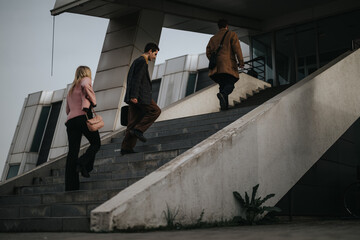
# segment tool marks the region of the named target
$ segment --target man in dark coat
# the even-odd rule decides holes
[[[208,59],[210,59],[211,54],[217,50],[220,44],[223,37],[225,36],[222,46],[217,56],[216,67],[213,69],[209,70],[209,77],[217,83],[219,84],[219,92],[217,96],[219,100],[221,109],[224,110],[228,109],[228,95],[230,95],[234,88],[234,85],[239,78],[238,67],[244,67],[244,62],[239,40],[235,32],[229,30],[227,20],[221,18],[218,22],[219,31],[210,39],[206,49],[206,54]]]
[[[128,72],[126,93],[124,101],[129,104],[128,117],[128,123],[126,132],[121,149],[121,154],[126,154],[134,152],[133,148],[135,147],[137,139],[143,142],[146,142],[146,138],[142,135],[154,122],[159,116],[161,112],[160,109],[152,98],[152,87],[151,80],[148,69],[148,61],[152,61],[155,60],[159,50],[159,47],[154,43],[148,43],[145,47],[144,52],[141,56],[134,60]]]

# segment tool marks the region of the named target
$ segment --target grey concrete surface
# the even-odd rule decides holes
[[[71,233],[67,232],[49,233],[0,233],[0,240],[51,240],[146,240],[178,240],[182,239],[201,240],[213,240],[217,239],[222,240],[231,239],[254,240],[286,240],[292,239],[299,240],[347,240],[360,239],[360,220],[329,220],[325,221],[307,221],[286,223],[270,225],[248,226],[214,228],[176,231],[160,231],[137,233]]]

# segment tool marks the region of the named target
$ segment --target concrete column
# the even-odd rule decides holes
[[[124,105],[123,101],[125,93],[127,73],[132,62],[143,53],[146,43],[151,42],[159,43],[161,31],[163,24],[164,14],[159,12],[147,10],[142,10],[117,19],[110,19],[110,20],[97,70],[96,77],[94,81],[94,90],[96,94],[98,105],[96,109],[98,113],[104,118],[105,126],[101,129],[100,133],[110,132],[118,129],[121,127],[119,119],[121,106]],[[149,66],[150,77],[152,74],[154,63],[150,61]]]

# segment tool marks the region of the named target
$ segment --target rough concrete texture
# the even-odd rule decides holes
[[[182,240],[186,239],[199,240],[218,240],[231,239],[254,240],[313,240],[358,240],[360,235],[360,221],[344,221],[338,220],[336,221],[325,221],[297,222],[282,224],[271,225],[249,226],[230,227],[203,229],[199,229],[183,231],[160,231],[136,233],[68,233],[69,232],[61,233],[0,233],[0,239],[13,240],[20,240],[24,239],[31,240],[170,240]]]
[[[269,205],[276,203],[344,132],[360,116],[360,96],[357,91],[360,87],[360,50],[346,56],[342,56],[326,66],[228,126],[133,185],[92,211],[91,216],[91,231],[110,231],[138,227],[151,228],[167,225],[164,212],[168,209],[174,212],[179,208],[179,213],[176,220],[184,224],[194,224],[204,211],[202,220],[208,222],[227,220],[241,212],[232,194],[235,189],[241,193],[248,191],[256,184],[260,184],[259,197],[273,192],[276,196],[268,201]]]

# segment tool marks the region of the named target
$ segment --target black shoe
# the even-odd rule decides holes
[[[217,93],[217,98],[219,99],[220,105],[221,110],[227,110],[228,108],[228,104],[223,94],[221,93]]]
[[[86,178],[89,178],[90,176],[89,172],[86,170],[86,168],[79,165],[77,165],[76,170],[79,174],[80,172],[82,176]]]
[[[135,151],[131,149],[132,150],[121,149],[121,155],[129,154],[136,153]]]
[[[129,131],[131,135],[132,135],[139,139],[140,141],[145,142],[148,140],[143,136],[143,134],[140,130],[136,129],[130,129]]]

